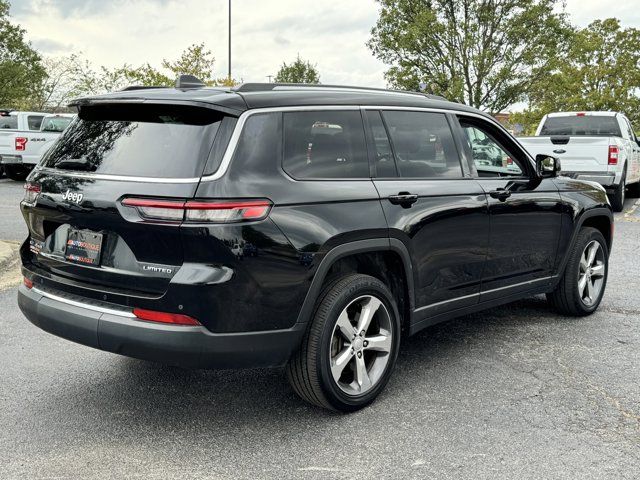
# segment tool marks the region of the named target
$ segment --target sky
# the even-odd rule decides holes
[[[58,56],[81,52],[94,64],[114,67],[126,64],[136,66],[147,63],[158,67],[163,58],[174,59],[189,45],[204,42],[216,58],[215,77],[224,77],[227,71],[228,0],[11,0],[11,16],[27,30],[27,37],[37,49],[45,55]],[[385,87],[385,65],[376,59],[365,45],[377,18],[378,6],[374,0],[232,0],[232,76],[243,81],[261,82],[277,72],[283,61],[290,63],[299,55],[317,65],[323,83]],[[584,26],[597,18],[618,17],[625,27],[640,27],[640,0],[620,0],[614,3],[600,0],[566,0],[566,10],[573,25]]]

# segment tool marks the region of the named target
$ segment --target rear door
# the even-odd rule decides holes
[[[458,119],[465,148],[472,161],[470,168],[487,195],[490,217],[490,234],[488,255],[483,275],[481,301],[487,301],[528,290],[542,283],[548,283],[555,270],[556,254],[561,226],[562,203],[557,187],[552,179],[538,180],[532,163],[526,154],[512,138],[495,124],[477,117],[459,115]]]
[[[141,209],[123,206],[123,200],[129,198],[160,199],[188,199],[193,197],[223,116],[213,110],[193,107],[160,105],[114,105],[81,107],[79,115],[45,156],[41,166],[31,173],[27,200],[21,204],[30,235],[26,263],[38,273],[56,280],[61,284],[125,292],[129,295],[161,296],[183,258],[179,222],[147,221],[141,215]]]
[[[425,322],[439,314],[478,302],[482,272],[488,247],[489,227],[487,204],[484,191],[477,181],[470,177],[466,162],[461,161],[461,151],[456,145],[451,129],[449,116],[439,112],[394,110],[381,111],[366,110],[365,115],[368,125],[375,180],[389,228],[389,235],[403,242],[411,255],[414,269],[415,303],[418,318]]]

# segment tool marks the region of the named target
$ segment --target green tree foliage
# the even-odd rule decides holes
[[[283,62],[282,66],[275,77],[275,82],[286,83],[320,84],[320,80],[319,73],[316,65],[312,64],[308,61],[302,60],[299,55],[298,55],[295,61],[289,65]]]
[[[378,0],[381,7],[379,18],[374,28],[368,46],[376,57],[391,65],[385,76],[394,87],[417,91],[420,84],[426,85],[426,91],[494,113],[498,112],[523,99],[530,85],[548,72],[552,59],[558,55],[570,31],[564,14],[554,12],[558,0]]]
[[[45,76],[45,71],[42,65],[40,56],[24,38],[25,30],[9,21],[9,10],[10,4],[5,0],[0,0],[0,107],[28,108],[31,96]]]
[[[622,111],[628,116],[636,129],[640,129],[640,30],[633,28],[623,29],[616,18],[595,21],[585,28],[577,31],[573,34],[567,54],[556,60],[552,74],[540,78],[532,84],[527,94],[528,108],[523,112],[514,115],[514,121],[522,124],[526,133],[533,134],[540,120],[544,114],[555,111],[605,110]]]

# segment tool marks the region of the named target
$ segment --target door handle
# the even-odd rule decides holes
[[[404,208],[410,208],[418,199],[418,194],[412,194],[408,192],[400,192],[396,195],[390,195],[388,198],[391,203],[395,205],[400,205]]]
[[[501,200],[499,201],[504,201],[511,196],[511,192],[509,189],[501,188],[496,188],[498,189],[489,192],[489,195],[493,198]]]

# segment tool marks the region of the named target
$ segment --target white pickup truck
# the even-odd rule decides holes
[[[75,115],[69,114],[49,114],[30,112],[5,112],[0,112],[0,165],[8,177],[14,180],[24,180],[33,167],[38,163],[44,154],[69,124]]]
[[[603,185],[609,194],[614,211],[623,211],[626,187],[635,196],[640,195],[640,146],[630,122],[624,114],[616,112],[600,111],[591,112],[565,112],[551,113],[543,117],[534,136],[517,138],[535,159],[536,154],[547,154],[561,159],[562,175],[584,180],[594,181]]]

